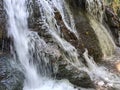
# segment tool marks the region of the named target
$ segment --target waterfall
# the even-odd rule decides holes
[[[11,45],[12,49],[11,49],[15,60],[18,66],[20,63],[19,67],[22,73],[24,73],[25,78],[24,83],[23,90],[78,90],[72,87],[74,86],[72,85],[66,80],[61,80],[59,81],[52,78],[51,75],[53,70],[49,55],[50,54],[51,56],[51,52],[48,53],[49,47],[49,46],[42,37],[38,35],[37,32],[31,31],[28,27],[28,21],[27,21],[29,14],[28,15],[27,5],[27,1],[25,0],[4,0],[5,5],[5,9],[8,15],[8,35],[13,41],[13,45]],[[111,84],[118,83],[119,85],[119,78],[117,77],[115,78],[113,74],[109,73],[104,67],[100,67],[96,64],[92,58],[89,58],[88,52],[86,51],[83,55],[86,61],[87,65],[87,66],[83,63],[81,62],[76,48],[68,42],[62,37],[61,36],[59,25],[58,26],[55,18],[55,14],[54,14],[56,11],[59,12],[65,25],[69,31],[74,33],[77,38],[79,38],[79,37],[75,28],[74,21],[71,13],[64,0],[37,0],[39,7],[41,18],[40,18],[43,30],[47,29],[46,30],[52,37],[52,38],[56,44],[60,47],[60,51],[65,60],[74,67],[78,69],[79,71],[83,71],[87,73],[90,77],[92,81],[101,80],[105,81]],[[100,73],[96,74],[96,72],[97,71]],[[48,54],[48,56],[46,55],[44,54]]]
[[[30,39],[27,35],[29,33],[27,25],[27,18],[28,16],[26,12],[27,12],[25,5],[25,0],[5,0],[5,4],[6,10],[8,14],[9,19],[8,23],[9,23],[8,31],[8,35],[14,40],[14,47],[15,51],[14,55],[16,52],[17,56],[17,57],[21,64],[23,69],[23,73],[24,73],[26,79],[25,84],[28,84],[28,81],[31,87],[33,86],[33,83],[36,85],[40,83],[36,81],[40,78],[39,77],[35,68],[32,62],[31,64],[30,61],[29,61],[31,57],[31,55],[29,53],[29,47],[28,43]]]

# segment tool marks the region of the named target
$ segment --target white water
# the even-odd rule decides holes
[[[9,23],[8,31],[8,35],[13,39],[14,43],[13,47],[15,51],[14,54],[15,55],[17,54],[16,58],[18,59],[21,64],[23,74],[24,72],[25,78],[23,90],[75,90],[71,84],[65,80],[61,81],[52,80],[49,76],[48,74],[50,73],[49,69],[45,69],[44,67],[47,67],[48,62],[49,64],[49,59],[45,57],[43,57],[43,53],[40,52],[43,51],[48,47],[44,40],[40,38],[37,34],[37,33],[29,31],[27,23],[28,13],[26,7],[26,3],[25,5],[26,0],[4,0],[5,6],[8,16],[8,25]],[[63,51],[63,54],[66,60],[75,67],[79,70],[82,70],[88,73],[88,74],[93,81],[102,80],[107,82],[113,85],[114,87],[115,83],[118,83],[119,85],[119,78],[116,77],[116,78],[104,68],[102,67],[98,67],[96,63],[90,58],[89,58],[87,53],[88,52],[84,53],[84,57],[87,63],[87,67],[81,62],[79,60],[77,51],[74,46],[73,46],[65,40],[64,39],[60,37],[60,29],[56,22],[56,20],[54,17],[55,8],[57,8],[60,13],[65,24],[68,29],[73,32],[75,33],[77,32],[73,30],[74,26],[72,27],[69,25],[65,18],[65,15],[62,8],[61,7],[61,3],[64,4],[64,1],[56,0],[50,0],[52,1],[44,0],[38,0],[40,7],[41,18],[45,27],[47,27],[48,31],[52,36]],[[36,61],[37,59],[39,63],[39,65],[43,58],[44,60],[44,66],[42,66],[40,67],[44,70],[38,73],[37,66],[32,62],[35,61],[35,58],[33,58],[33,53],[36,53],[37,56]],[[64,53],[65,51],[67,54],[66,56]],[[73,23],[73,20],[69,21]],[[81,68],[81,66],[84,66],[84,68]],[[37,42],[37,46],[35,45]],[[45,77],[42,76],[44,75]],[[37,47],[37,51],[36,49]]]
[[[69,30],[75,34],[78,39],[79,37],[79,36],[76,30],[74,20],[72,14],[72,13],[69,8],[69,7],[64,0],[52,0],[52,2],[55,8],[58,10],[62,17],[62,19],[65,25]]]
[[[25,75],[26,81],[25,79],[25,84],[28,84],[29,81],[29,84],[32,88],[34,82],[35,85],[33,86],[37,86],[40,82],[37,82],[39,78],[39,77],[35,68],[32,64],[29,63],[30,58],[29,51],[28,52],[29,48],[28,44],[29,38],[27,38],[28,29],[27,26],[27,16],[28,16],[26,12],[27,12],[25,5],[25,0],[5,0],[6,10],[8,14],[9,19],[8,23],[9,23],[8,33],[11,38],[13,38],[14,42],[14,48],[18,57],[18,59],[20,62],[22,66],[24,75]]]
[[[56,44],[57,42],[59,46],[60,46],[62,50],[68,54],[67,58],[65,54],[65,56],[69,61],[71,63],[75,64],[75,66],[81,67],[83,64],[79,61],[78,56],[77,50],[76,50],[74,46],[73,46],[63,38],[60,37],[61,32],[59,35],[60,30],[59,26],[58,26],[55,18],[55,14],[54,13],[56,8],[57,8],[61,16],[63,17],[62,19],[64,22],[69,31],[74,30],[71,32],[77,33],[76,31],[76,30],[72,28],[74,28],[73,22],[71,23],[71,22],[65,22],[69,19],[64,18],[65,17],[64,14],[66,12],[62,12],[64,11],[64,8],[62,8],[63,4],[66,3],[63,1],[65,0],[60,1],[62,0],[51,0],[50,2],[45,0],[37,0],[40,8],[41,18],[43,22],[43,26],[47,27],[48,32],[50,33],[55,40]],[[67,23],[70,23],[73,25],[73,27],[69,26],[69,24]],[[76,37],[78,37],[78,36],[76,33]],[[72,18],[69,20],[72,21],[74,20],[71,20]],[[65,6],[67,4],[64,5]]]
[[[90,77],[93,82],[94,80],[94,83],[98,84],[98,85],[108,87],[112,87],[117,88],[114,90],[118,90],[120,88],[119,83],[120,85],[120,77],[119,76],[114,74],[114,73],[109,72],[108,69],[102,66],[98,66],[95,62],[92,57],[89,57],[88,52],[87,50],[86,50],[83,55],[87,63],[88,69],[87,67],[87,72]],[[102,81],[102,85],[101,84]]]

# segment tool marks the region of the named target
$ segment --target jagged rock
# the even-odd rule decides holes
[[[82,71],[79,71],[78,69],[74,67],[70,64],[67,63],[69,62],[64,61],[63,57],[62,59],[61,57],[57,63],[58,63],[58,71],[56,75],[56,78],[59,79],[67,79],[73,84],[76,86],[78,86],[86,88],[94,88],[94,84],[93,83],[90,79],[91,78],[87,75],[88,74]]]
[[[120,17],[120,7],[117,12],[119,19]]]
[[[104,19],[106,23],[109,27],[112,33],[112,35],[117,46],[120,46],[119,43],[119,38],[120,24],[120,20],[118,16],[116,15],[111,7],[106,6],[105,11]]]
[[[67,0],[68,4],[70,7],[71,11],[73,14],[75,21],[74,19],[77,31],[79,34],[80,39],[79,40],[77,44],[75,42],[75,47],[77,47],[77,50],[83,53],[84,52],[84,48],[87,48],[89,52],[90,55],[94,57],[95,60],[99,61],[101,58],[103,54],[101,49],[99,41],[97,36],[90,24],[89,21],[89,20],[86,14],[85,15],[86,11],[88,14],[86,7],[86,2],[87,0],[84,1],[80,0],[71,1],[73,0]],[[80,5],[77,4],[79,3]],[[82,8],[81,6],[82,3]]]
[[[4,53],[2,52],[8,53],[10,50],[10,44],[9,46],[10,42],[10,39],[8,39],[7,34],[6,28],[7,24],[7,20],[6,22],[7,17],[6,13],[4,9],[4,7],[3,0],[0,0],[0,52]]]
[[[96,61],[99,61],[102,57],[106,56],[104,57],[111,56],[113,54],[115,47],[114,48],[114,43],[110,35],[107,30],[103,25],[101,21],[102,21],[102,16],[104,15],[102,15],[104,10],[103,3],[101,0],[100,1],[98,0],[93,1],[91,0],[89,3],[89,0],[86,0],[84,1],[85,3],[84,7],[86,8],[85,10],[81,7],[75,4],[81,1],[81,3],[84,3],[80,0],[71,1],[73,0],[67,0],[69,6],[74,17],[74,19],[77,31],[78,32],[80,37],[79,44],[80,44],[78,49],[82,50],[83,48],[87,48],[89,52],[90,55],[93,56]],[[96,10],[91,10],[94,8]],[[85,4],[88,3],[89,5]],[[109,44],[109,45],[106,44],[110,43]],[[105,32],[107,33],[102,33]],[[112,49],[109,49],[110,48]]]
[[[12,67],[9,60],[10,60],[10,57],[6,55],[7,56],[0,56],[0,90],[22,90],[24,77],[22,73],[16,69]]]

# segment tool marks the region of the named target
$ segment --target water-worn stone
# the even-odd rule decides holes
[[[98,61],[100,60],[102,56],[102,52],[100,46],[98,38],[96,34],[91,26],[89,22],[89,20],[85,13],[87,12],[86,7],[86,0],[85,1],[79,0],[71,1],[73,0],[67,0],[68,4],[70,7],[72,14],[73,14],[76,27],[77,31],[79,35],[79,40],[77,44],[75,44],[75,47],[77,47],[77,50],[82,52],[82,53],[84,52],[84,48],[87,48],[89,52],[90,55],[94,57],[94,59]]]
[[[0,56],[0,90],[22,90],[24,77],[22,73],[16,69],[11,66],[10,61],[10,57],[6,55],[4,56]]]
[[[63,60],[65,59],[60,58],[58,62],[57,61],[58,65],[58,71],[56,75],[56,78],[59,79],[67,79],[73,84],[76,86],[78,86],[86,88],[94,88],[94,84],[93,83],[90,79],[91,78],[87,75],[88,74],[82,71],[79,71],[78,68],[74,67],[70,64],[67,64],[69,63]]]
[[[120,19],[119,18],[115,13],[111,7],[106,6],[105,11],[104,20],[109,27],[111,32],[112,32],[112,35],[117,46],[120,46],[119,42],[119,38],[120,24]]]
[[[10,40],[7,36],[7,33],[6,28],[7,30],[6,26],[8,25],[7,22],[7,17],[4,7],[4,6],[3,2],[4,4],[3,0],[0,0],[0,52],[4,53],[2,52],[7,53],[10,51],[10,47],[9,43],[10,45]]]
[[[107,56],[111,56],[113,53],[115,48],[114,43],[109,33],[105,27],[103,26],[102,21],[103,12],[104,8],[103,3],[101,0],[92,0],[94,1],[84,0],[86,1],[78,0],[73,1],[71,0],[67,0],[69,6],[74,17],[74,19],[77,31],[78,32],[80,37],[79,44],[80,44],[78,49],[77,47],[78,51],[79,49],[83,51],[84,48],[87,48],[89,52],[90,55],[94,57],[95,61],[97,61],[101,60],[102,56],[104,59],[105,55],[107,58]],[[82,2],[82,4],[84,5],[80,6]],[[80,5],[78,4],[75,3],[80,3]],[[79,47],[82,46],[82,48]],[[112,49],[109,49],[110,48]]]

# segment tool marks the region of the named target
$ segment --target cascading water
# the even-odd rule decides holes
[[[8,31],[9,36],[13,39],[14,43],[14,51],[15,49],[14,56],[18,59],[20,63],[22,68],[22,72],[24,73],[25,77],[24,85],[23,90],[75,90],[70,85],[64,82],[59,82],[51,80],[46,77],[42,77],[42,76],[43,75],[38,73],[37,68],[34,64],[35,59],[34,61],[33,53],[36,52],[37,54],[37,59],[41,59],[42,55],[43,56],[41,52],[40,54],[40,50],[44,49],[44,46],[46,49],[46,45],[44,41],[45,40],[40,39],[40,38],[36,33],[32,32],[30,32],[27,26],[27,21],[28,15],[26,7],[26,0],[6,0],[4,1],[5,5],[5,8],[7,12],[9,20],[8,21],[9,26]],[[49,60],[46,59],[46,57],[43,57],[44,61],[41,60],[37,61],[45,65],[46,65],[48,61],[49,64]],[[42,68],[48,66],[42,66],[39,68],[43,69],[42,73],[46,73],[44,75],[48,74],[47,71],[49,72],[48,68]],[[36,45],[34,44],[38,44],[39,49],[36,47],[35,47]],[[34,48],[37,48],[38,50],[38,53],[37,50]]]
[[[87,15],[89,19],[91,26],[96,34],[100,43],[100,46],[102,50],[103,54],[103,58],[108,58],[108,56],[112,56],[113,53],[115,48],[116,48],[115,44],[112,38],[108,32],[108,31],[104,26],[103,24],[102,26],[103,14],[104,10],[102,9],[104,9],[103,5],[103,1],[101,0],[86,0],[86,10],[88,15]],[[98,22],[99,21],[101,22]]]
[[[28,42],[30,38],[27,37],[27,33],[30,33],[28,32],[27,23],[27,16],[28,16],[26,12],[25,4],[25,0],[20,1],[22,0],[17,1],[19,0],[5,0],[5,4],[6,10],[8,14],[9,20],[9,26],[8,33],[11,38],[13,38],[14,42],[14,48],[16,52],[18,60],[19,60],[22,66],[24,75],[25,75],[26,81],[25,79],[25,84],[29,84],[28,83],[30,84],[28,85],[32,87],[34,82],[35,86],[38,86],[36,85],[41,83],[36,81],[40,78],[39,77],[35,68],[33,64],[29,62],[30,58],[29,49]]]
[[[12,51],[15,57],[16,61],[20,62],[20,69],[24,74],[25,77],[23,90],[75,90],[72,85],[65,81],[58,81],[51,79],[52,70],[52,66],[50,63],[49,56],[45,56],[45,53],[48,47],[48,44],[42,39],[38,36],[38,34],[32,31],[29,31],[28,26],[27,20],[28,18],[28,14],[26,6],[27,2],[26,0],[4,0],[5,6],[6,11],[8,15],[8,25],[9,23],[8,31],[8,35],[10,36],[13,41],[13,47],[14,51]],[[76,48],[69,43],[64,38],[60,37],[60,29],[56,22],[55,16],[54,14],[57,8],[57,10],[61,15],[66,27],[70,30],[70,31],[75,33],[76,37],[79,37],[77,36],[73,21],[70,12],[67,7],[66,11],[67,13],[64,12],[66,7],[65,2],[64,0],[37,0],[40,10],[42,24],[43,26],[41,27],[46,27],[47,30],[54,40],[60,47],[62,51],[62,53],[65,59],[66,60],[71,64],[78,69],[78,70],[87,72],[90,77],[92,81],[101,80],[105,81],[108,83],[113,84],[113,88],[117,82],[119,85],[119,79],[117,76],[116,79],[112,73],[107,72],[105,68],[98,67],[94,60],[90,59],[88,56],[87,50],[84,54],[84,57],[87,63],[87,67],[79,60],[78,55]],[[66,17],[66,13],[70,17],[68,18]],[[98,75],[95,71],[99,71]],[[64,8],[61,7],[63,6]]]
[[[87,72],[91,79],[93,81],[97,84],[101,86],[108,87],[112,87],[116,89],[114,90],[119,90],[120,86],[119,87],[120,81],[120,76],[113,73],[109,72],[109,70],[103,66],[98,66],[94,61],[92,57],[89,57],[88,52],[87,50],[86,50],[83,55],[87,63],[88,69],[87,67]]]
[[[69,7],[64,0],[52,0],[52,2],[55,7],[60,13],[62,17],[62,19],[65,25],[69,30],[75,34],[78,39],[79,37],[76,30],[73,17],[71,11],[70,12]],[[58,4],[58,2],[59,2],[59,3]]]
[[[47,27],[48,32],[52,35],[52,36],[62,49],[62,50],[68,54],[68,57],[67,57],[70,62],[73,62],[75,64],[76,63],[76,65],[78,65],[78,66],[82,66],[82,63],[81,62],[79,62],[79,60],[78,60],[78,54],[77,54],[77,51],[74,46],[71,45],[69,42],[66,41],[67,41],[60,37],[60,35],[61,33],[59,34],[60,29],[59,26],[57,24],[54,13],[55,13],[55,9],[58,9],[59,13],[61,14],[61,16],[63,16],[63,21],[64,21],[64,23],[67,23],[65,24],[69,31],[70,30],[70,31],[73,30],[72,32],[76,33],[76,30],[75,29],[73,29],[73,27],[71,27],[68,23],[71,23],[72,24],[73,22],[71,23],[71,21],[74,21],[70,19],[71,21],[70,22],[66,22],[67,20],[69,20],[68,18],[66,19],[66,18],[64,18],[65,17],[64,14],[65,12],[63,12],[64,11],[64,8],[60,7],[63,6],[64,3],[65,3],[64,1],[60,1],[60,0],[52,0],[49,2],[45,0],[38,0],[39,6],[40,7],[41,18],[43,22],[43,26]],[[76,34],[76,37],[78,37],[78,35]],[[60,6],[59,8],[58,6]],[[60,4],[60,5],[57,5]],[[57,8],[58,7],[58,8]],[[51,22],[52,21],[52,22]]]

